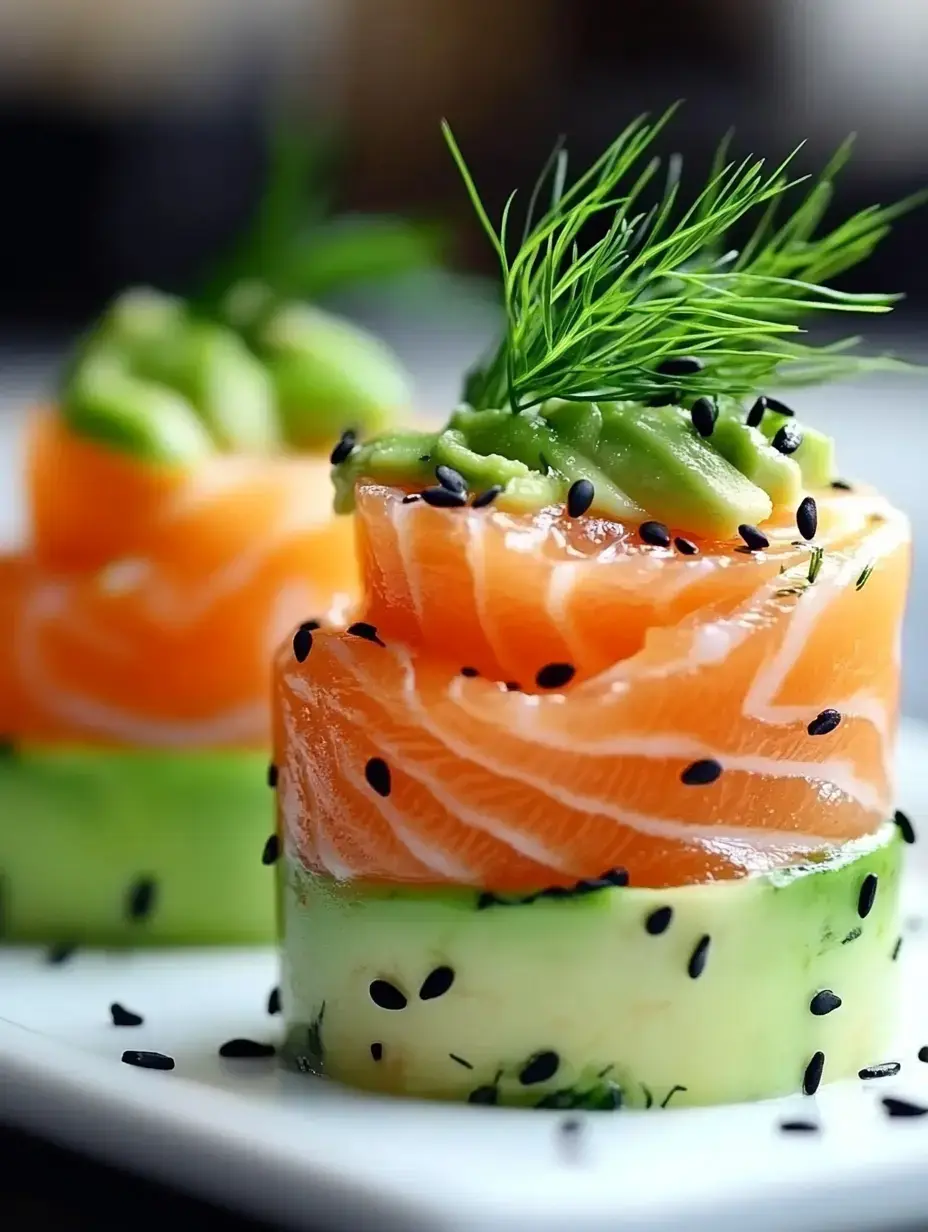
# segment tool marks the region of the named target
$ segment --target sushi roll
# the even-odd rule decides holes
[[[855,370],[846,349],[814,346],[795,327],[811,309],[885,310],[888,297],[843,294],[820,284],[870,251],[900,208],[869,211],[827,232],[819,225],[842,154],[787,214],[791,169],[722,159],[694,208],[678,208],[675,176],[650,213],[637,201],[661,122],[637,121],[572,188],[560,154],[532,201],[550,201],[517,250],[491,228],[450,132],[449,143],[502,262],[507,326],[496,352],[466,379],[466,399],[440,431],[381,433],[334,468],[337,508],[355,513],[364,590],[362,619],[285,642],[276,657],[273,701],[287,1056],[295,1067],[373,1091],[473,1103],[559,1108],[677,1107],[808,1093],[878,1058],[893,1026],[900,874],[912,825],[894,810],[892,768],[899,684],[899,636],[909,569],[908,522],[880,493],[839,479],[833,442],[807,424],[777,387]],[[579,250],[576,236],[600,212],[600,238]],[[740,223],[748,241],[733,252],[728,229]]]
[[[375,339],[348,323],[299,303],[265,303],[241,329],[197,313],[186,301],[140,288],[120,295],[74,351],[53,406],[34,411],[27,423],[28,545],[0,562],[0,934],[3,940],[117,945],[271,942],[275,929],[272,857],[274,767],[270,767],[269,657],[280,638],[317,621],[344,622],[358,591],[350,521],[332,516],[329,467],[352,453],[354,433],[383,426],[409,395],[399,362]]]

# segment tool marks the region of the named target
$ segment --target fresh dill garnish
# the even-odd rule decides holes
[[[871,575],[875,566],[875,562],[871,561],[865,567],[857,579],[855,588],[858,592],[865,586]]]
[[[812,549],[810,558],[808,574],[808,584],[814,584],[820,573],[823,564],[824,554],[824,549],[821,547],[816,547]]]
[[[772,384],[808,384],[872,368],[906,366],[888,357],[851,357],[857,337],[823,346],[797,340],[800,319],[816,312],[888,313],[899,296],[842,292],[823,284],[868,257],[897,217],[928,198],[924,192],[887,207],[873,205],[821,234],[820,224],[833,195],[834,181],[850,155],[851,140],[845,142],[785,218],[778,217],[786,196],[809,177],[790,177],[798,148],[770,171],[761,158],[728,159],[729,136],[720,145],[708,181],[687,209],[680,206],[682,159],[671,157],[657,203],[645,209],[642,200],[661,170],[661,160],[651,152],[655,141],[677,109],[674,105],[653,123],[644,115],[633,121],[575,183],[567,185],[567,152],[556,147],[531,194],[520,245],[514,252],[508,235],[516,193],[508,197],[498,228],[493,225],[447,122],[442,130],[481,224],[494,246],[502,272],[506,324],[504,335],[490,361],[468,373],[463,396],[478,410],[508,405],[515,412],[554,398],[647,401],[673,390],[679,400],[706,394],[740,397]],[[661,361],[684,356],[703,361],[683,375],[660,374]],[[603,237],[582,248],[582,234],[589,223],[603,215],[609,224]],[[754,223],[746,242],[737,250],[729,243],[732,228],[744,220]],[[536,218],[543,197],[548,207]]]

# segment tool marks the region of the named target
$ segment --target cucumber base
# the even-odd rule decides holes
[[[837,858],[764,877],[658,891],[589,883],[570,897],[537,896],[509,903],[470,891],[420,891],[338,885],[283,860],[279,872],[284,939],[283,990],[287,1058],[295,1067],[370,1090],[425,1098],[524,1106],[601,1108],[699,1105],[757,1100],[816,1087],[817,1053],[824,1054],[822,1082],[848,1077],[885,1056],[895,1021],[901,841],[892,824]],[[871,876],[876,878],[876,897],[866,911]]]
[[[273,871],[262,865],[262,848],[274,826],[272,794],[266,783],[267,757],[256,751],[193,752],[38,748],[16,748],[0,754],[0,941],[22,943],[62,943],[113,946],[153,946],[272,943],[276,935]]]

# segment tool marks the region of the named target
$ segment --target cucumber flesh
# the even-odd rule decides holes
[[[275,936],[273,871],[262,864],[262,850],[273,827],[273,802],[266,781],[267,757],[258,751],[182,752],[30,747],[13,749],[0,757],[0,935],[5,942],[86,944],[111,946],[245,944],[271,944]]]
[[[341,885],[306,872],[289,855],[279,865],[284,935],[283,1007],[287,1020],[286,1054],[294,1065],[365,1089],[428,1098],[548,1107],[679,1106],[755,1100],[801,1091],[807,1066],[819,1050],[825,1055],[824,1081],[845,1078],[882,1057],[891,1037],[896,998],[898,899],[903,846],[893,825],[822,863],[765,876],[672,889],[618,888],[602,881],[571,897],[531,896],[529,902],[481,898],[478,892]],[[877,896],[865,919],[858,914],[861,886],[870,874],[877,877]],[[841,997],[841,1006],[827,1014],[812,1013],[811,999],[826,989]]]

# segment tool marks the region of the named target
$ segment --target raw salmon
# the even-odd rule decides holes
[[[661,887],[738,876],[804,860],[875,830],[891,813],[890,753],[896,723],[899,637],[909,562],[909,529],[905,519],[875,493],[818,492],[820,563],[788,515],[764,528],[770,548],[750,553],[743,543],[696,542],[696,555],[643,545],[636,529],[593,518],[568,519],[559,508],[524,517],[486,509],[441,509],[403,501],[403,492],[364,482],[358,489],[358,530],[365,591],[364,624],[348,631],[316,630],[300,644],[301,662],[288,642],[276,655],[274,715],[281,812],[289,840],[307,867],[344,879],[466,885],[519,893],[625,868],[633,885]]]
[[[189,472],[155,467],[73,436],[53,411],[34,415],[29,440],[27,473],[33,540],[24,555],[2,562],[0,582],[0,732],[18,739],[152,746],[259,746],[268,738],[268,656],[281,637],[308,617],[345,618],[358,583],[350,521],[332,517],[328,459],[320,456],[265,458],[219,455]]]

